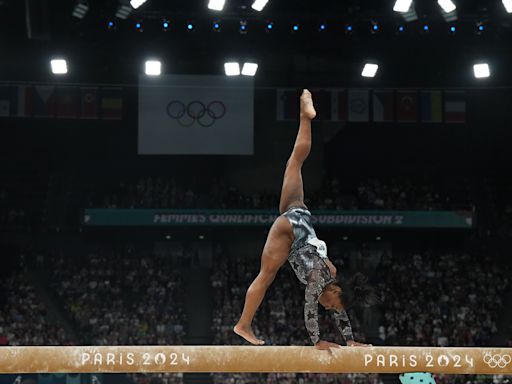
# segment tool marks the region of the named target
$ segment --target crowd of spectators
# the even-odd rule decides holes
[[[164,258],[148,255],[140,255],[129,248],[123,252],[99,250],[88,254],[84,262],[56,255],[52,261],[51,287],[76,325],[86,344],[99,345],[149,345],[182,344],[185,332],[186,319],[183,308],[183,281],[179,272]]]
[[[483,254],[426,252],[413,254],[394,252],[385,254],[379,267],[379,275],[382,279],[379,287],[383,300],[383,317],[379,332],[380,338],[387,345],[460,346],[484,346],[489,345],[492,335],[497,332],[497,319],[503,304],[503,295],[509,283],[508,272],[504,266],[499,266],[490,255]]]
[[[86,207],[121,208],[175,208],[184,209],[188,208],[235,209],[277,209],[279,198],[278,194],[263,190],[247,194],[219,179],[214,179],[203,186],[193,182],[181,183],[172,178],[154,177],[149,176],[130,181],[122,181],[118,185],[92,192],[87,196]],[[472,204],[466,189],[448,190],[442,186],[438,188],[426,181],[420,181],[409,178],[381,180],[372,178],[360,181],[339,180],[331,177],[319,190],[306,193],[306,204],[313,209],[331,209],[412,210],[431,210],[471,208]]]
[[[52,321],[48,318],[48,311],[45,305],[39,298],[34,287],[27,278],[26,272],[20,269],[14,272],[4,279],[0,279],[0,346],[5,345],[15,346],[32,345],[73,345],[73,338],[64,329],[59,323]]]

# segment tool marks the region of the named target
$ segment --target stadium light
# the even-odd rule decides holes
[[[379,66],[376,64],[370,63],[366,63],[361,74],[363,77],[367,77],[371,78],[375,77],[376,74]]]
[[[408,12],[411,6],[412,2],[412,0],[396,0],[395,4],[394,5],[393,10],[396,12],[404,13]]]
[[[145,71],[146,75],[151,76],[159,76],[161,73],[161,62],[157,60],[149,60],[145,62]]]
[[[217,11],[222,11],[223,9],[225,4],[225,0],[209,0],[208,7],[209,9]]]
[[[456,5],[451,1],[453,0],[438,0],[438,5],[443,9],[444,13],[450,13],[456,10]]]
[[[119,0],[119,3],[115,16],[120,19],[124,20],[128,18],[129,17],[133,10],[132,6],[130,5],[129,4],[127,0]]]
[[[267,4],[269,0],[255,0],[252,5],[251,7],[255,10],[259,12],[261,12],[263,9]]]
[[[508,13],[512,13],[512,0],[502,0],[502,2],[507,12]]]
[[[237,62],[226,62],[224,65],[225,70],[225,74],[228,76],[239,76],[240,74],[240,64]]]
[[[139,8],[140,6],[144,4],[147,0],[130,0],[130,5],[135,9]]]
[[[68,70],[67,69],[67,64],[66,60],[62,59],[52,59],[51,61],[51,65],[52,73],[55,74],[67,74]]]
[[[89,9],[89,5],[87,0],[77,0],[73,9],[72,16],[77,18],[79,19],[83,19],[87,13]]]
[[[475,78],[486,78],[490,77],[490,69],[488,64],[486,63],[478,63],[480,64],[476,64],[473,66],[474,74]]]
[[[255,76],[258,69],[258,64],[256,63],[244,63],[241,73],[242,75],[249,76]]]

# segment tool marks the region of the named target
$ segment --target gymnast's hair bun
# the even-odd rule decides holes
[[[342,289],[342,302],[345,308],[346,309],[357,306],[368,307],[375,305],[380,302],[380,299],[372,286],[368,282],[368,278],[363,274],[358,272],[351,277],[348,281],[341,285]]]

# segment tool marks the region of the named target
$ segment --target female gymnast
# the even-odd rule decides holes
[[[362,346],[366,345],[354,341],[350,321],[345,310],[356,304],[371,305],[375,303],[377,298],[372,288],[368,286],[366,277],[359,273],[350,280],[340,285],[335,284],[336,268],[328,258],[326,244],[317,238],[311,223],[311,215],[304,203],[304,195],[301,168],[311,150],[311,122],[316,116],[311,94],[308,90],[304,90],[300,99],[300,126],[291,155],[286,165],[279,206],[280,215],[272,225],[262,253],[260,272],[247,290],[243,312],[233,331],[254,345],[263,345],[264,341],[257,338],[252,330],[251,324],[257,310],[281,266],[288,260],[300,282],[306,285],[304,312],[306,328],[316,349],[327,349],[341,346],[320,339],[318,320],[318,302],[327,310],[332,310],[335,323],[349,346]]]

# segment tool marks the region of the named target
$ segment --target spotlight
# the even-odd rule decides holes
[[[488,64],[486,63],[478,63],[480,64],[476,64],[473,66],[474,74],[475,78],[486,78],[490,77],[490,69]]]
[[[107,26],[108,29],[114,29],[115,27],[115,23],[112,21],[108,21]]]
[[[363,77],[367,77],[371,78],[375,77],[376,74],[378,70],[378,65],[373,63],[366,63],[361,74]]]
[[[151,76],[159,76],[161,73],[161,62],[157,60],[149,60],[145,62],[145,71],[146,75]]]
[[[443,9],[444,13],[450,13],[456,10],[456,5],[451,1],[453,0],[438,0],[438,5]]]
[[[225,70],[225,74],[228,76],[239,76],[240,74],[240,66],[238,62],[226,62],[224,65]]]
[[[246,34],[248,30],[247,20],[241,20],[240,23],[239,30],[241,34]]]
[[[139,8],[140,6],[144,4],[147,0],[131,0],[130,3],[131,6],[135,9]]]
[[[169,21],[167,20],[163,20],[162,25],[163,30],[166,31],[169,29],[170,25]]]
[[[135,25],[135,29],[139,32],[143,32],[143,24],[141,22],[137,22]]]
[[[187,31],[191,32],[194,31],[195,27],[196,26],[192,23],[190,22],[188,23],[187,23],[186,27]]]
[[[504,6],[507,13],[512,13],[512,0],[502,0],[502,2]]]
[[[403,25],[399,25],[397,29],[397,32],[400,33],[401,33],[405,32],[405,27]]]
[[[378,32],[379,32],[380,27],[379,26],[378,22],[374,21],[372,21],[371,24],[371,28],[370,30],[372,34],[374,34]]]
[[[477,34],[481,34],[485,32],[486,30],[486,24],[485,26],[484,22],[480,21],[481,22],[477,22],[476,27],[476,32]]]
[[[292,31],[297,32],[298,32],[300,28],[299,24],[294,24],[292,27]]]
[[[455,34],[457,31],[457,30],[456,26],[450,26],[449,30],[451,34]]]
[[[67,64],[66,60],[62,59],[52,59],[51,62],[51,69],[53,74],[67,74],[68,70],[67,69]]]
[[[225,0],[210,0],[208,6],[209,9],[218,11],[222,11],[224,7],[225,4]]]
[[[244,63],[241,73],[242,75],[249,76],[255,76],[256,73],[258,68],[258,64],[254,63]]]
[[[123,20],[127,19],[130,14],[131,14],[133,9],[127,2],[123,1],[122,1],[118,7],[115,15],[116,17]]]
[[[220,32],[221,30],[221,26],[219,22],[218,21],[214,21],[212,25],[212,28],[214,32]]]
[[[430,29],[428,24],[424,24],[422,28],[422,30],[426,33],[427,33],[431,30]]]
[[[75,4],[72,14],[72,16],[73,16],[79,19],[83,19],[87,13],[89,9],[89,5],[87,1],[88,0],[77,0]]]
[[[272,31],[274,27],[273,22],[267,22],[266,27],[266,31],[268,32]]]
[[[347,24],[346,26],[345,24],[345,33],[348,34],[352,33],[353,31],[353,26],[351,24]]]
[[[397,0],[394,5],[393,10],[396,12],[404,13],[409,11],[410,8],[412,3],[412,0]]]
[[[326,31],[327,27],[325,23],[321,23],[318,28],[320,32]]]
[[[348,239],[348,236],[344,236],[341,238],[345,241],[349,240]]]
[[[251,7],[255,10],[260,12],[261,11],[262,11],[264,7],[265,7],[269,0],[255,0],[252,5]]]

